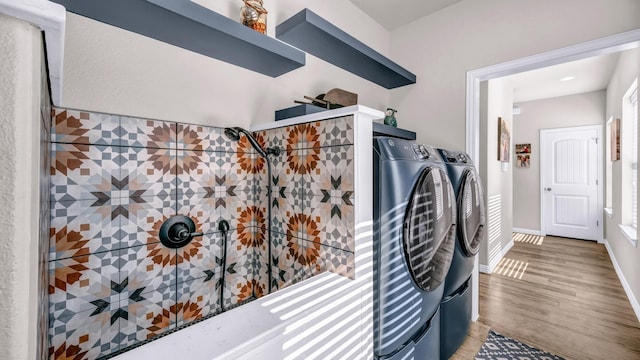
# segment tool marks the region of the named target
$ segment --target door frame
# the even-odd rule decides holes
[[[632,49],[640,46],[640,28],[617,34],[534,55],[468,71],[466,75],[466,133],[465,150],[479,169],[480,167],[480,82],[517,73],[595,56]],[[479,261],[476,255],[472,280],[472,320],[476,321],[479,317]]]
[[[583,126],[577,126],[546,129],[541,129],[539,133],[540,153],[540,158],[539,162],[540,166],[540,212],[541,236],[547,236],[545,217],[547,213],[544,206],[543,194],[544,180],[549,170],[549,164],[545,164],[542,154],[543,145],[542,140],[543,134],[559,131],[584,130],[596,130],[598,138],[597,145],[597,200],[596,211],[599,224],[598,231],[596,239],[598,243],[602,243],[604,234],[603,230],[604,226],[603,212],[598,210],[604,208],[604,185],[603,173],[604,169],[603,158],[603,148],[604,144],[603,135],[603,125],[587,125]]]

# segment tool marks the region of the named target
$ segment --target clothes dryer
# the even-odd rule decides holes
[[[438,153],[434,148],[407,140],[388,137],[374,137],[374,354],[377,359],[438,359],[440,348],[440,318],[439,307],[443,294],[445,278],[450,266],[455,245],[456,211],[455,196],[444,165]]]
[[[475,256],[478,252],[485,229],[485,206],[481,180],[473,163],[466,153],[437,149],[447,167],[448,176],[451,180],[456,195],[457,211],[457,231],[454,254],[451,266],[445,280],[444,294],[441,304],[441,342],[440,359],[449,359],[456,351],[464,341],[471,322],[472,302],[471,276],[473,271]]]

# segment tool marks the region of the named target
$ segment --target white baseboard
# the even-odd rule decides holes
[[[640,304],[635,296],[632,291],[629,284],[626,279],[616,259],[612,249],[609,244],[607,240],[604,240],[604,244],[606,248],[611,260],[615,270],[629,300],[636,316],[640,322]]]
[[[479,264],[479,272],[490,274],[492,273],[500,262],[508,252],[514,245],[514,241],[512,238],[509,243],[504,247],[501,250],[499,254],[489,265]]]
[[[492,273],[491,268],[487,265],[479,264],[479,272],[483,273],[490,274]]]
[[[520,228],[512,228],[513,233],[514,232],[527,234],[532,235],[542,236],[542,234],[540,230],[535,230]]]
[[[508,244],[507,245],[507,246],[502,249],[502,254],[501,259],[503,258],[514,245],[514,242],[513,237]]]

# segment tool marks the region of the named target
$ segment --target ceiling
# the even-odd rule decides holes
[[[620,53],[612,53],[548,67],[516,74],[506,77],[513,87],[514,103],[530,101],[589,92],[606,89],[615,68]],[[568,81],[559,81],[566,77],[574,77]]]
[[[619,57],[619,53],[613,53],[530,71],[508,76],[514,89],[514,102],[516,103],[570,95],[606,89]],[[389,31],[455,4],[461,0],[350,0],[354,4]],[[560,79],[571,76],[575,78],[569,81],[560,81]]]
[[[391,1],[387,0],[349,0],[376,21],[390,31],[449,6],[462,0],[395,0]]]

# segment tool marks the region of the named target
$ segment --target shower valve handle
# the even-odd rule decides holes
[[[204,232],[197,232],[189,233],[188,229],[184,229],[179,230],[176,236],[179,240],[185,240],[190,237],[197,237],[205,235],[202,233]]]
[[[179,248],[187,245],[194,237],[203,236],[203,232],[197,231],[194,221],[187,216],[177,215],[170,218],[163,223],[160,229],[159,234],[160,241],[166,246],[170,248]]]

